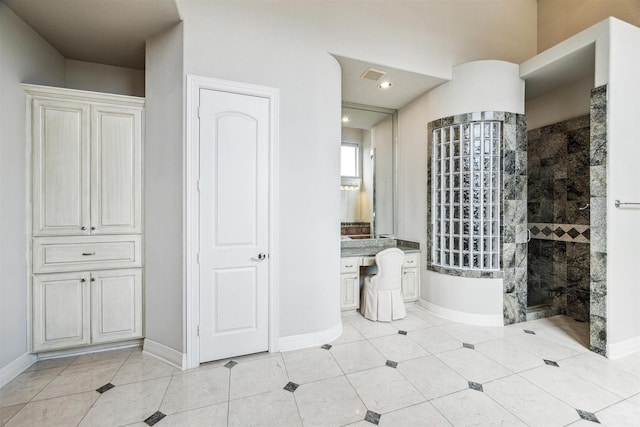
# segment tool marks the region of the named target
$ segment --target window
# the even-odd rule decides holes
[[[341,148],[341,177],[350,177],[355,178],[359,177],[359,148],[358,144],[348,143],[342,143]]]
[[[433,130],[432,163],[432,234],[433,238],[432,253],[432,264],[448,268],[482,270],[498,270],[500,266],[500,163],[501,123],[492,121],[457,124]]]

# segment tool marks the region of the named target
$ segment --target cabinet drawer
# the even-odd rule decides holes
[[[72,237],[33,238],[33,273],[62,272],[88,270],[141,267],[141,236],[95,236],[89,237],[80,236]]]
[[[405,256],[403,264],[403,268],[407,268],[416,267],[418,266],[419,257],[419,253],[406,253]]]
[[[359,270],[359,258],[355,257],[350,257],[352,258],[341,258],[341,263],[340,272],[343,273],[358,272]]]

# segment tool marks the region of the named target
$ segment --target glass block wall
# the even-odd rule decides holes
[[[432,130],[432,204],[433,208],[432,225],[433,244],[431,258],[434,265],[456,269],[483,270],[500,270],[500,167],[501,121],[480,121],[441,127]]]
[[[445,117],[428,123],[427,228],[427,269],[436,273],[471,278],[503,278],[503,302],[504,324],[526,321],[527,297],[527,152],[526,117],[520,114],[497,111],[485,111]]]

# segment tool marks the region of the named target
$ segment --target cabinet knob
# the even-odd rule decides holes
[[[87,279],[83,278],[79,281],[82,282],[86,282],[86,280]]]
[[[97,227],[93,226],[92,225],[91,230],[96,230],[96,228]]]
[[[91,282],[95,282],[95,278],[93,276],[91,279]]]
[[[86,230],[86,226],[82,226],[81,229],[82,230]]]

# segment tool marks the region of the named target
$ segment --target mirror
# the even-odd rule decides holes
[[[397,110],[343,102],[342,111],[341,215],[341,232],[343,239],[361,239],[393,236],[395,232],[396,156]]]

